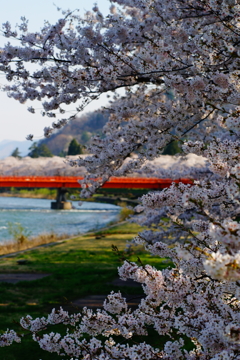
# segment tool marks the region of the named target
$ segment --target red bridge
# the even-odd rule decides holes
[[[72,203],[66,200],[66,196],[67,188],[82,188],[78,181],[84,179],[80,177],[26,177],[28,176],[22,177],[15,176],[10,177],[2,176],[0,179],[0,187],[32,188],[56,188],[58,189],[56,201],[51,203],[51,209],[64,209],[68,210],[72,208]],[[169,179],[147,178],[141,178],[111,177],[109,181],[105,182],[102,188],[115,189],[162,189],[170,186],[173,182],[177,183],[181,182],[185,184],[192,184],[193,182],[188,179],[181,179],[175,180]]]
[[[6,187],[29,188],[82,188],[78,181],[84,179],[81,177],[47,177],[31,176],[27,177],[27,176],[22,177],[14,176],[9,177],[5,176],[0,176],[0,187]],[[177,180],[166,179],[152,178],[143,178],[111,177],[110,180],[105,183],[101,188],[108,188],[117,189],[121,188],[138,189],[160,189],[168,187],[174,182],[177,183],[181,182],[185,184],[192,184],[193,182],[189,179],[182,178]]]

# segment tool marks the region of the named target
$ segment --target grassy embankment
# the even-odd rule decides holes
[[[63,234],[59,235],[54,233],[51,233],[47,234],[41,234],[37,236],[33,237],[27,237],[23,235],[19,235],[19,237],[13,240],[9,240],[9,241],[0,245],[0,256],[30,249],[39,246],[48,244],[65,239],[69,237],[67,234]]]
[[[41,188],[37,189],[30,189],[32,190],[26,189],[20,189],[12,188],[8,191],[0,192],[0,196],[5,197],[12,197],[29,198],[48,199],[52,199],[52,200],[56,199],[57,190],[55,189]]]
[[[40,280],[20,282],[16,284],[0,283],[0,332],[9,328],[22,332],[18,322],[20,317],[30,314],[34,317],[47,315],[51,308],[67,307],[70,311],[77,311],[77,309],[71,306],[71,301],[90,295],[107,295],[111,290],[118,291],[120,287],[113,286],[110,282],[117,277],[117,269],[123,261],[112,249],[112,244],[118,247],[121,252],[125,249],[126,241],[132,239],[141,228],[137,225],[133,224],[115,225],[110,230],[103,230],[98,232],[81,236],[45,247],[41,247],[10,257],[0,258],[0,273],[24,272],[37,273],[46,273],[51,275]],[[20,360],[24,359],[35,360],[49,360],[62,359],[56,355],[44,352],[31,340],[30,336],[25,336],[22,344],[16,344],[6,348],[0,348],[0,360]],[[128,260],[137,262],[139,256],[143,264],[149,263],[160,269],[167,266],[165,260],[153,257],[139,246],[123,254]],[[121,292],[135,295],[143,293],[141,288],[122,287]],[[26,265],[18,265],[18,260],[26,260]],[[56,329],[62,333],[61,328]]]

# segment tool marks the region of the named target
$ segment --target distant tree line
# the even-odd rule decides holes
[[[39,143],[35,142],[29,147],[30,153],[29,151],[28,156],[33,158],[44,157],[53,157],[54,155],[49,148],[45,143]],[[81,145],[74,137],[69,144],[68,147],[67,151],[62,150],[58,155],[59,156],[64,157],[68,155],[79,155],[83,153],[84,151],[84,145]],[[165,147],[164,152],[163,150],[163,155],[171,155],[173,156],[182,151],[177,141],[173,141]],[[17,147],[11,154],[11,156],[21,159],[22,158],[20,154],[19,148]]]
[[[86,152],[86,147],[89,143],[92,136],[96,134],[103,136],[100,129],[104,126],[108,119],[107,117],[100,112],[93,112],[85,114],[71,122],[62,129],[51,136],[51,137],[32,144],[29,149],[30,151],[28,155],[33,158],[59,156],[64,157],[68,155],[78,155]],[[163,152],[163,155],[174,155],[182,151],[177,141],[173,141],[166,146]],[[11,155],[17,158],[21,158],[20,152],[18,148],[16,148]]]

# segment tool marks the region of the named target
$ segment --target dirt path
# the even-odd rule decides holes
[[[83,308],[83,307],[87,307],[93,309],[99,309],[103,308],[103,303],[107,296],[107,295],[92,295],[72,301],[71,303],[63,306],[64,310],[79,310]],[[22,281],[32,281],[36,280],[41,279],[52,274],[16,273],[7,273],[5,274],[0,274],[0,282],[3,282],[15,284]],[[128,305],[131,309],[136,309],[144,295],[129,295],[124,293],[123,296],[126,300]],[[121,287],[123,286],[128,287],[141,287],[141,285],[131,280],[124,281],[118,278],[111,282],[112,286],[113,285]]]
[[[103,308],[103,303],[106,298],[107,298],[107,294],[105,295],[97,295],[87,296],[87,297],[76,300],[71,303],[71,306],[76,308],[76,310],[79,309],[79,310],[84,307],[87,307],[93,309],[99,309]],[[124,294],[123,297],[126,298],[126,301],[129,307],[133,310],[137,308],[143,297],[142,295],[132,295]]]
[[[101,308],[103,308],[103,303],[106,298],[108,294],[104,295],[93,295],[82,298],[76,300],[71,303],[72,306],[80,309],[81,308],[86,307],[94,309]],[[135,309],[136,309],[144,295],[130,295],[126,293],[122,293],[123,297],[126,298],[127,303],[130,308]],[[117,278],[111,282],[112,285],[122,287],[122,286],[129,287],[141,287],[141,284],[137,283],[130,279],[126,281],[124,281],[118,278]]]
[[[31,281],[40,279],[48,276],[52,274],[46,274],[22,273],[3,273],[1,274],[0,275],[0,282],[5,282],[15,284],[21,281]]]

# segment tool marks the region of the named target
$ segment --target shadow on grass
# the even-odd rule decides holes
[[[141,287],[116,286],[110,283],[119,276],[117,269],[122,263],[118,255],[112,251],[112,244],[118,247],[120,252],[124,251],[126,241],[132,239],[137,232],[130,232],[125,223],[122,227],[112,228],[110,233],[106,234],[104,238],[96,239],[97,234],[87,235],[57,244],[53,247],[39,248],[11,257],[0,259],[0,273],[22,272],[33,273],[49,273],[47,277],[33,281],[22,281],[15,284],[5,283],[0,283],[0,332],[4,331],[8,328],[21,332],[18,319],[29,314],[34,318],[45,316],[54,308],[64,307],[71,312],[76,312],[77,308],[71,305],[72,301],[91,295],[104,295],[114,291],[121,290],[122,294],[137,296],[144,293]],[[34,360],[61,359],[58,355],[45,352],[27,336],[22,343],[13,345],[8,348],[0,348],[0,360],[21,360],[25,359]],[[143,264],[149,263],[159,269],[165,268],[168,264],[161,259],[153,257],[144,251],[142,247],[136,247],[130,254],[124,253],[128,260],[137,262],[139,256]],[[23,265],[19,265],[19,260],[26,260]]]

